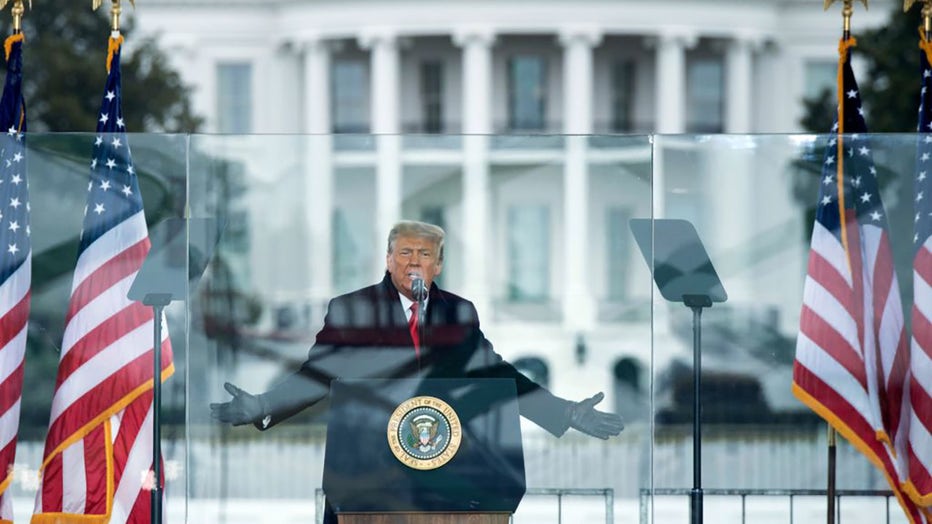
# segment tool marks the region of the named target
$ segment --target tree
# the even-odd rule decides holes
[[[37,1],[23,16],[23,31],[27,41],[24,50],[24,94],[27,104],[29,131],[86,132],[95,130],[102,88],[106,77],[107,40],[109,33],[109,1],[96,12],[91,10],[90,2],[69,1],[63,2]],[[170,66],[167,55],[158,48],[156,39],[150,36],[134,41],[132,17],[124,16],[132,11],[127,4],[120,30],[128,44],[126,53],[121,57],[126,129],[135,132],[195,132],[203,120],[194,114],[189,101],[189,89]],[[11,34],[11,23],[8,16],[0,25],[5,34]]]
[[[920,21],[918,8],[904,15],[899,2],[895,2],[887,25],[855,35],[859,44],[850,52],[866,66],[866,73],[858,78],[861,97],[867,112],[866,119],[871,133],[912,132],[916,129],[919,94],[919,52],[918,45]],[[832,124],[832,118],[836,111],[836,101],[832,92],[824,91],[817,96],[803,101],[807,111],[799,123],[809,132],[827,132]]]
[[[92,11],[89,1],[54,2],[39,0],[24,15],[24,91],[30,132],[91,132],[95,131],[106,74],[107,41],[109,34],[109,1],[97,12]],[[79,237],[76,228],[74,237],[33,252],[32,298],[24,382],[29,386],[22,397],[20,439],[41,439],[47,428],[64,326],[62,306],[67,304]],[[121,61],[126,129],[131,132],[195,132],[203,121],[192,110],[189,100],[189,90],[170,66],[167,55],[159,49],[155,38],[134,39],[132,20],[125,15],[121,30],[127,42]],[[74,180],[81,179],[79,187],[83,188],[91,146],[88,135],[37,134],[28,138],[32,165],[41,165],[41,157],[59,160],[55,173],[33,172],[33,199],[46,214],[54,212],[42,204],[41,193],[58,193],[63,201],[70,199],[71,208],[83,202],[84,192],[74,188]],[[183,172],[184,166],[170,137],[155,136],[137,140],[134,155],[150,224],[165,215],[180,216],[186,191],[172,186],[168,174]],[[8,15],[0,24],[0,31],[11,34],[10,19]],[[52,225],[67,230],[67,224]],[[33,229],[42,237],[42,227]],[[55,180],[56,187],[50,189],[49,182]]]
[[[911,133],[916,131],[920,84],[919,28],[921,24],[918,8],[903,14],[900,2],[896,2],[885,26],[855,34],[858,44],[850,52],[866,66],[866,74],[858,75],[858,85],[866,113],[865,118],[870,133]],[[905,137],[881,137],[874,137],[873,157],[878,171],[878,180],[888,216],[889,231],[901,294],[906,304],[912,301],[913,212],[915,155],[915,142]],[[825,144],[818,144],[794,162],[793,183],[794,198],[807,210],[804,225],[806,238],[811,235]],[[828,133],[837,116],[837,101],[833,89],[824,91],[817,96],[803,100],[805,114],[800,122],[806,130],[817,133]]]

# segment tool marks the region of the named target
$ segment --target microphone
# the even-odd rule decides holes
[[[425,282],[421,276],[413,273],[408,275],[412,280],[412,294],[415,300],[419,302],[422,302],[427,299],[428,291],[426,287]]]

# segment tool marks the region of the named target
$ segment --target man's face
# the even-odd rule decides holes
[[[393,250],[386,256],[386,267],[397,290],[408,298],[414,300],[411,286],[413,274],[419,276],[425,281],[425,286],[429,289],[434,278],[441,273],[442,264],[439,260],[439,253],[438,246],[432,241],[425,238],[400,236],[396,238]]]

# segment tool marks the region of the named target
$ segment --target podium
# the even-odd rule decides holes
[[[509,379],[341,379],[331,383],[331,401],[323,479],[323,491],[340,524],[506,524],[526,491],[517,398],[514,381]]]
[[[339,516],[339,524],[465,524],[505,524],[509,522],[510,514],[480,513],[411,513],[385,514],[360,514],[344,513]]]

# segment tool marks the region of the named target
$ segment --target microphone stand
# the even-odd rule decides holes
[[[418,338],[420,342],[422,355],[426,347],[425,341],[426,325],[425,327],[426,317],[426,307],[427,291],[425,288],[422,294],[418,298],[418,307],[417,311],[418,317],[417,321],[418,323]]]

